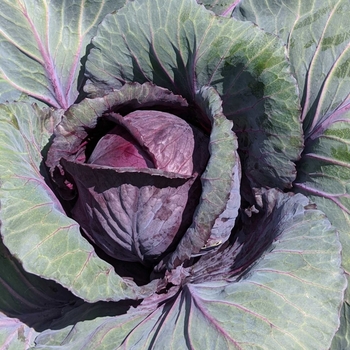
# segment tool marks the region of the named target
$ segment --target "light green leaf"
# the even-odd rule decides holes
[[[350,13],[350,3],[345,0],[331,0],[304,2],[296,0],[279,3],[267,0],[259,2],[244,0],[236,9],[234,16],[254,21],[267,30],[277,34],[281,34],[287,44],[291,62],[297,78],[302,102],[302,116],[305,132],[305,148],[302,160],[298,165],[298,178],[295,185],[299,191],[307,195],[319,205],[320,209],[325,212],[334,225],[340,229],[344,252],[343,265],[350,272],[350,189],[348,184],[350,180],[350,158],[349,154],[350,132],[350,115],[348,111],[350,99],[350,30],[348,24],[348,20]]]
[[[285,43],[287,43],[290,33],[299,21],[307,26],[314,24],[314,18],[316,19],[325,7],[331,6],[331,4],[337,2],[332,0],[326,1],[321,1],[313,0],[309,1],[293,0],[281,0],[277,1],[269,0],[262,0],[258,1],[250,0],[241,0],[236,6],[232,15],[234,18],[245,21],[247,20],[255,23],[266,31],[277,35],[282,38]],[[307,17],[312,14],[315,13],[315,16]]]
[[[153,287],[145,288],[140,288],[135,284],[120,277],[115,273],[113,267],[99,258],[92,247],[81,235],[78,224],[74,221],[67,217],[60,203],[46,182],[47,178],[43,161],[42,151],[52,134],[52,129],[62,114],[60,110],[52,111],[48,109],[43,110],[25,103],[15,103],[0,106],[0,176],[1,186],[0,190],[1,206],[0,219],[2,223],[1,231],[5,244],[12,254],[22,263],[25,270],[48,279],[53,279],[86,301],[111,300],[117,301],[123,299],[150,294]],[[49,125],[51,131],[46,130]]]
[[[328,138],[327,133],[319,137],[308,147],[298,168],[298,178],[295,184],[296,190],[305,194],[313,201],[317,203],[319,209],[325,212],[330,220],[340,230],[340,237],[343,248],[343,265],[346,270],[350,272],[350,190],[349,186],[350,178],[350,160],[348,155],[342,162],[335,154],[349,148],[349,138],[340,139]],[[338,123],[335,123],[328,131],[334,130]],[[343,155],[346,155],[345,150]]]
[[[83,82],[79,74],[81,67],[81,60],[86,53],[87,47],[96,31],[97,26],[106,14],[118,9],[124,5],[128,0],[105,0],[97,1],[79,0],[65,1],[41,0],[37,1],[27,0],[12,1],[2,0],[0,6],[0,102],[19,100],[24,93],[51,106],[67,109],[76,99]]]
[[[213,11],[215,14],[223,16],[230,16],[235,7],[239,1],[240,0],[197,0],[197,4],[202,4],[209,10]]]
[[[0,329],[11,327],[16,324],[20,327],[22,323],[29,327],[39,331],[49,328],[53,320],[61,319],[62,311],[68,312],[69,310],[82,304],[82,301],[58,284],[28,273],[24,270],[17,260],[13,257],[0,240],[0,288],[1,292],[0,307],[0,314],[2,313],[8,317],[18,321],[12,320],[7,326],[5,318],[0,321]],[[0,344],[4,344],[1,340]]]
[[[349,305],[350,297],[350,288],[346,289],[344,301],[341,311],[340,316],[340,326],[337,332],[334,337],[331,345],[330,350],[347,349],[350,348],[350,303]],[[348,287],[350,280],[349,276],[347,273]]]
[[[11,318],[7,316],[0,312],[0,341],[1,349],[8,350],[28,350],[34,343],[35,338],[39,333],[32,328],[27,326],[26,324],[15,318]]]
[[[104,94],[129,82],[152,82],[186,98],[190,104],[195,102],[196,91],[205,86],[211,85],[217,90],[223,101],[223,111],[228,118],[233,120],[243,158],[242,162],[243,170],[253,186],[290,187],[296,173],[294,163],[299,157],[302,147],[302,133],[299,115],[298,93],[295,80],[291,74],[284,47],[276,36],[268,35],[252,24],[218,16],[198,5],[195,0],[149,0],[143,1],[137,0],[129,3],[115,14],[108,15],[101,24],[93,41],[95,48],[91,50],[86,66],[90,81],[86,88],[88,93]]]
[[[128,302],[122,301],[117,303],[107,302],[87,303],[75,296],[66,289],[52,280],[48,280],[26,272],[21,265],[10,253],[0,240],[0,288],[1,292],[0,305],[0,349],[25,350],[34,345],[34,339],[39,333],[48,329],[62,329],[73,325],[78,322],[89,320],[100,317],[119,315],[126,312],[130,306],[134,305],[134,301]]]
[[[90,321],[80,322],[74,326],[54,331],[48,330],[40,334],[36,340],[36,346],[30,349],[52,350],[50,349],[71,350],[84,350],[88,349],[105,350],[111,350],[120,349],[120,345],[127,336],[130,331],[141,323],[150,312],[135,312],[135,314],[127,314],[122,316],[98,318]]]
[[[350,3],[346,0],[328,0],[303,2],[299,0],[277,2],[270,0],[257,1],[243,0],[235,10],[234,16],[252,21],[256,23],[269,32],[281,35],[287,45],[292,66],[298,82],[302,104],[302,117],[307,138],[321,127],[322,131],[340,115],[329,118],[336,110],[344,109],[349,101],[350,63],[350,30],[348,26],[348,21],[350,10]]]
[[[310,350],[328,350],[339,323],[338,317],[346,284],[346,280],[341,268],[340,247],[336,231],[322,213],[310,206],[307,198],[299,194],[292,196],[272,190],[267,192],[265,197],[270,209],[259,215],[255,223],[258,229],[251,234],[271,236],[272,244],[251,269],[238,280],[230,282],[231,279],[184,284],[179,292],[170,292],[168,301],[159,303],[162,299],[162,295],[145,300],[138,308],[130,310],[127,315],[110,318],[102,318],[77,324],[75,327],[57,332],[48,330],[38,337],[36,349],[53,349],[59,345],[64,350],[102,349],[106,350],[123,349],[127,350],[166,349],[208,349],[219,350],[223,349]]]
[[[350,269],[350,131],[350,119],[349,107],[350,97],[350,32],[349,25],[350,5],[347,0],[302,1],[298,0],[277,2],[272,0],[256,1],[244,0],[237,6],[234,17],[253,21],[266,30],[281,36],[287,45],[293,69],[297,78],[302,102],[302,116],[305,132],[305,149],[301,162],[297,165],[298,177],[295,184],[296,190],[302,192],[318,205],[318,208],[325,212],[332,223],[338,228],[343,249],[343,266],[349,273]],[[333,344],[337,349],[346,347],[339,347],[348,328],[347,319],[343,312],[341,329]],[[344,313],[349,307],[344,305]],[[347,339],[343,339],[346,345]]]

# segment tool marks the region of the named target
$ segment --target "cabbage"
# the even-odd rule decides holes
[[[1,202],[0,283],[0,345],[5,349],[309,349],[347,348],[348,339],[348,300],[346,292],[348,264],[349,200],[349,163],[347,138],[349,43],[347,20],[350,9],[346,1],[313,1],[307,4],[246,0],[239,1],[149,0],[48,2],[24,0],[14,4],[4,0],[0,6],[0,39],[0,198]]]

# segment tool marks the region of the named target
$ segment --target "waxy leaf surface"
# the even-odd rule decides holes
[[[124,5],[128,0],[109,0],[95,1],[79,0],[65,1],[41,0],[37,1],[25,0],[12,1],[4,0],[0,5],[0,102],[12,101],[26,98],[27,95],[50,106],[67,109],[76,100],[83,83],[81,68],[81,60],[86,54],[87,46],[96,32],[97,26],[106,14],[118,9]]]
[[[199,4],[203,4],[207,9],[212,11],[216,14],[222,16],[231,16],[232,13],[234,9],[239,2],[241,0],[197,0],[198,5]]]
[[[302,133],[300,120],[297,88],[295,80],[291,74],[284,47],[276,36],[268,35],[252,24],[218,16],[198,5],[195,0],[143,1],[138,0],[129,3],[118,12],[105,17],[93,41],[95,48],[91,50],[86,64],[89,81],[85,91],[94,94],[103,94],[121,86],[127,82],[150,82],[168,89],[194,103],[197,91],[204,86],[213,86],[219,93],[223,101],[223,113],[234,122],[233,130],[237,133],[239,145],[242,151],[242,163],[243,171],[253,186],[290,187],[296,175],[294,161],[298,160],[302,147]]]
[[[83,299],[88,301],[132,299],[143,294],[143,290],[131,282],[124,280],[115,273],[113,267],[99,258],[92,247],[82,236],[78,224],[67,216],[57,198],[45,181],[46,171],[42,163],[43,159],[42,152],[53,132],[53,127],[61,116],[63,111],[41,110],[37,107],[26,103],[15,103],[0,106],[0,174],[1,186],[0,191],[2,209],[0,213],[0,217],[2,224],[1,232],[5,244],[12,254],[17,257],[27,271],[48,279],[53,279]]]
[[[340,230],[343,249],[343,266],[350,272],[350,237],[349,233],[350,217],[350,115],[349,111],[350,107],[350,30],[348,24],[348,20],[350,13],[350,4],[346,0],[302,1],[295,0],[278,2],[267,0],[257,2],[248,0],[244,0],[235,8],[234,17],[253,21],[266,30],[282,37],[286,44],[294,72],[298,82],[302,104],[302,118],[305,135],[305,148],[302,158],[297,167],[298,177],[295,186],[297,190],[308,196],[317,203],[319,208],[324,211],[334,225]]]
[[[298,82],[302,104],[302,117],[305,133],[305,148],[302,159],[298,165],[298,176],[295,186],[296,190],[305,194],[318,205],[319,209],[323,210],[331,221],[340,230],[340,237],[343,248],[343,267],[350,272],[350,236],[349,232],[350,220],[350,115],[349,111],[350,105],[350,30],[348,24],[350,12],[350,3],[344,0],[304,1],[295,0],[278,2],[269,0],[257,1],[244,0],[237,6],[233,17],[252,21],[268,31],[280,36],[286,43],[293,69]],[[348,308],[347,303],[342,311],[342,325],[332,345],[332,349],[346,348],[350,338]]]
[[[196,349],[249,349],[256,348],[269,350],[274,349],[328,349],[332,338],[339,324],[338,316],[346,283],[340,264],[340,246],[335,230],[321,212],[309,206],[309,200],[300,194],[292,196],[273,190],[267,193],[269,207],[264,214],[260,214],[261,224],[257,231],[252,234],[269,235],[273,242],[269,250],[265,252],[253,267],[238,280],[227,278],[198,283],[188,282],[178,289],[170,289],[168,294],[160,295],[145,299],[136,309],[130,309],[128,314],[112,318],[108,317],[78,323],[72,328],[67,328],[59,332],[45,331],[38,337],[36,349],[53,349],[59,344],[63,350],[83,349],[88,346],[106,350],[119,349]],[[275,220],[281,225],[274,225]],[[65,342],[60,341],[65,336]]]

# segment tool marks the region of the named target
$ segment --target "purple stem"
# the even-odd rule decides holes
[[[326,192],[316,189],[310,187],[302,183],[295,183],[294,186],[313,195],[326,198],[327,199],[332,201],[333,202],[341,209],[346,213],[350,215],[350,210],[343,205],[339,200],[339,199]]]
[[[30,26],[35,38],[38,45],[39,50],[42,56],[45,63],[44,68],[47,74],[47,76],[52,85],[54,92],[55,97],[58,104],[61,108],[66,109],[70,106],[69,105],[63,93],[61,84],[57,75],[52,58],[49,53],[48,44],[47,42],[46,48],[42,41],[25,7],[23,5],[23,14],[27,20]],[[46,41],[48,42],[48,37]]]
[[[228,16],[230,17],[233,11],[240,1],[241,0],[235,0],[233,4],[228,7],[224,12],[222,12],[221,16],[227,17]]]

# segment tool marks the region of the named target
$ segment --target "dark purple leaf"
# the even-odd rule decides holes
[[[196,177],[175,174],[153,169],[136,170],[131,168],[111,168],[89,164],[83,164],[62,160],[62,167],[74,178],[78,194],[78,198],[72,212],[73,218],[78,221],[90,239],[104,250],[107,254],[118,259],[128,261],[138,261],[144,263],[160,257],[181,232],[178,232],[182,224],[185,209],[188,217],[196,209],[187,205],[189,191]]]

